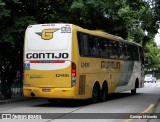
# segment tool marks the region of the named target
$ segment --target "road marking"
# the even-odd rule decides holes
[[[140,115],[142,113],[146,113],[150,111],[154,106],[154,104],[151,104],[148,108],[141,112]]]
[[[152,104],[148,106],[145,110],[138,114],[137,115],[137,116],[143,114],[141,113],[146,113],[150,111],[154,106],[154,104]],[[121,122],[128,122],[134,119],[127,119]]]

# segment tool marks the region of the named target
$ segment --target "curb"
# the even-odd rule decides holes
[[[155,113],[160,113],[160,98],[159,98],[155,107]]]
[[[13,103],[23,101],[30,100],[30,98],[14,98],[16,99],[12,99],[0,100],[0,104],[2,104]]]
[[[160,111],[160,98],[159,98],[152,110],[152,113],[151,114],[153,115],[158,113],[159,115]],[[147,122],[159,122],[159,119],[148,119]]]

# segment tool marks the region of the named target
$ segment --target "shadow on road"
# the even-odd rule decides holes
[[[67,108],[79,107],[86,106],[90,104],[88,101],[89,100],[55,100],[54,102],[50,103],[46,100],[47,103],[43,104],[41,104],[33,106],[34,107],[69,107]]]
[[[46,103],[33,106],[34,107],[69,107],[67,108],[80,107],[90,105],[91,105],[93,104],[89,101],[91,100],[53,100],[52,103],[49,103],[46,99]],[[141,94],[142,93],[138,93],[134,95],[131,95],[131,93],[116,93],[108,95],[107,101],[105,101],[105,102],[114,100],[123,98],[128,97],[130,97]]]
[[[115,93],[108,95],[108,99],[106,100],[111,100],[118,99],[122,98],[129,97],[141,94],[142,93],[138,93],[133,95],[130,93],[126,93],[128,92],[124,93]]]

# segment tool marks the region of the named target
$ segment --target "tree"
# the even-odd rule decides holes
[[[31,24],[42,23],[72,23],[88,29],[94,29],[102,30],[109,33],[120,36],[130,41],[134,41],[141,44],[145,48],[147,43],[152,42],[154,35],[157,31],[159,18],[160,4],[159,0],[133,0],[135,1],[127,0],[81,0],[21,0],[0,0],[0,19],[1,23],[0,28],[1,29],[0,34],[0,70],[1,74],[5,73],[8,75],[3,75],[3,81],[7,81],[11,82],[16,73],[17,67],[22,67],[23,48],[24,36],[26,27]],[[147,30],[148,35],[143,34]],[[159,60],[154,58],[153,58],[153,60]],[[152,47],[147,47],[147,49]],[[6,79],[9,77],[11,79]]]
[[[145,50],[146,54],[146,57],[148,57],[149,62],[147,66],[145,67],[149,69],[160,68],[160,52],[159,54],[160,50],[160,49],[156,47],[158,46],[154,43],[151,43],[147,45]]]
[[[103,30],[109,33],[123,37],[124,39],[128,39],[136,42],[141,44],[145,46],[147,42],[152,41],[152,39],[157,32],[158,27],[154,18],[154,15],[151,7],[148,1],[140,0],[133,0],[135,1],[127,0],[114,0],[116,1],[108,0],[107,1],[101,0],[97,2],[96,0],[74,0],[71,5],[70,10],[72,21],[72,23],[74,23],[86,28],[91,29],[98,29]],[[147,31],[149,35],[144,35],[145,31]]]
[[[23,41],[25,29],[28,25],[28,24],[33,23],[32,18],[33,17],[25,16],[21,15],[21,11],[20,10],[17,6],[21,5],[21,1],[20,3],[19,0],[7,0],[2,2],[0,9],[3,10],[1,16],[0,15],[1,23],[0,30],[1,28],[0,35],[0,58],[1,58],[0,63],[1,84],[2,93],[3,93],[5,98],[11,98],[11,86],[16,73],[19,68],[22,67],[22,57]]]

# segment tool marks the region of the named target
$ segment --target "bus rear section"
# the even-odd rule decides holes
[[[24,96],[29,97],[54,98],[74,98],[75,94],[74,84],[75,82],[75,65],[72,61],[71,49],[72,45],[72,25],[70,24],[40,24],[38,25],[30,25],[26,30],[25,36],[24,57],[24,87],[23,85]]]

